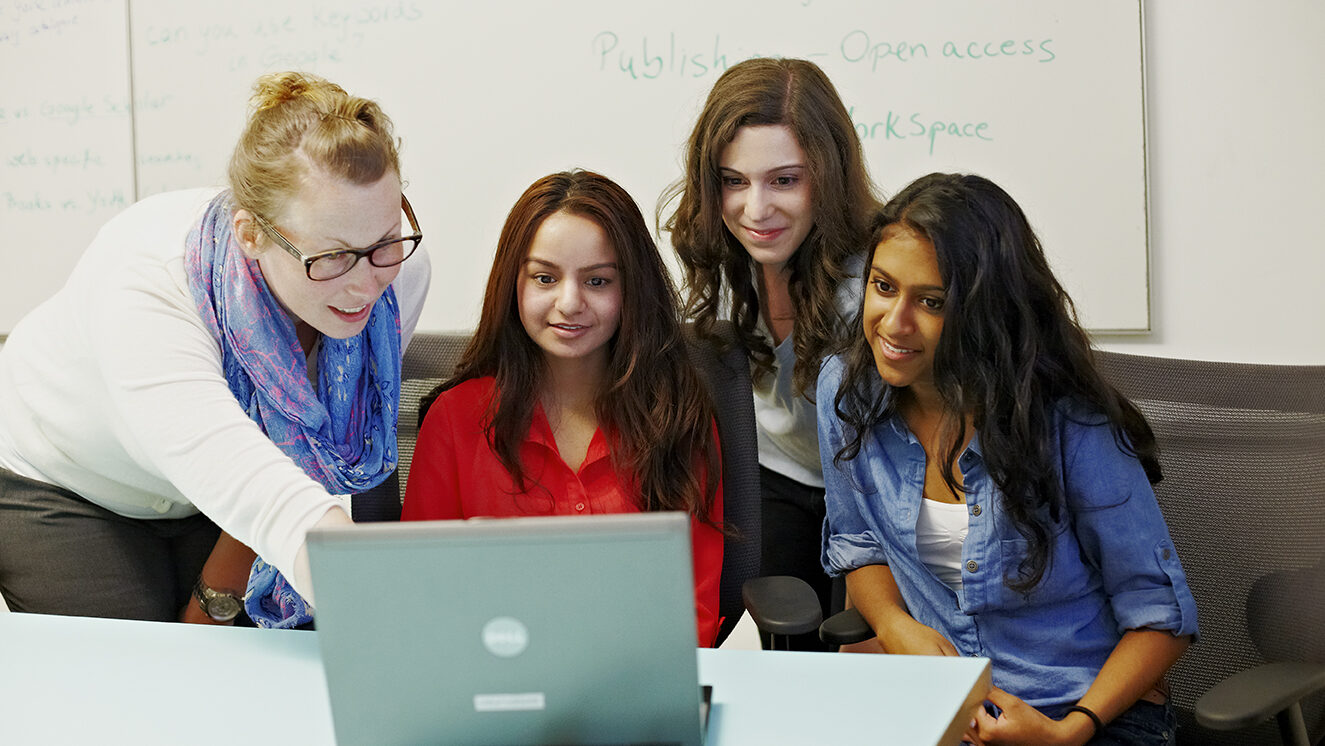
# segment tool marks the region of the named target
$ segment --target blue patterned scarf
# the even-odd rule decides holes
[[[383,482],[397,466],[396,435],[401,363],[399,309],[391,287],[375,303],[364,331],[346,340],[323,337],[319,351],[317,392],[309,381],[306,360],[293,323],[268,288],[257,263],[245,255],[232,238],[228,191],[213,198],[202,220],[188,236],[185,259],[190,290],[203,321],[221,349],[223,371],[230,389],[247,414],[285,454],[332,494],[354,494]],[[246,596],[246,611],[263,627],[292,627],[312,619],[308,607],[278,571],[259,558],[255,561]]]

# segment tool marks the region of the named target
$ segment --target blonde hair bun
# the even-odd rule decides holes
[[[257,79],[253,87],[247,124],[232,156],[228,173],[235,209],[244,209],[272,220],[281,213],[285,203],[293,197],[309,172],[316,169],[357,184],[371,184],[390,172],[400,175],[398,147],[391,121],[373,100],[350,95],[340,86],[311,73],[290,71],[265,74]]]

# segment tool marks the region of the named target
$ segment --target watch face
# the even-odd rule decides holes
[[[241,609],[239,600],[233,596],[226,594],[218,594],[209,599],[206,605],[206,612],[214,621],[229,621],[234,619]]]

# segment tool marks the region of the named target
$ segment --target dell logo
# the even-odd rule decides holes
[[[509,617],[496,617],[487,622],[482,629],[482,640],[486,649],[494,655],[505,658],[513,657],[522,653],[527,648],[529,641],[529,634],[525,625],[516,619]]]

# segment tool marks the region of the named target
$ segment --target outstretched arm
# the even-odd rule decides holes
[[[243,597],[252,565],[257,555],[251,549],[223,531],[200,573],[201,580],[210,588]],[[233,622],[216,622],[204,612],[198,598],[191,593],[180,614],[180,621],[187,623],[204,624],[232,624]]]

